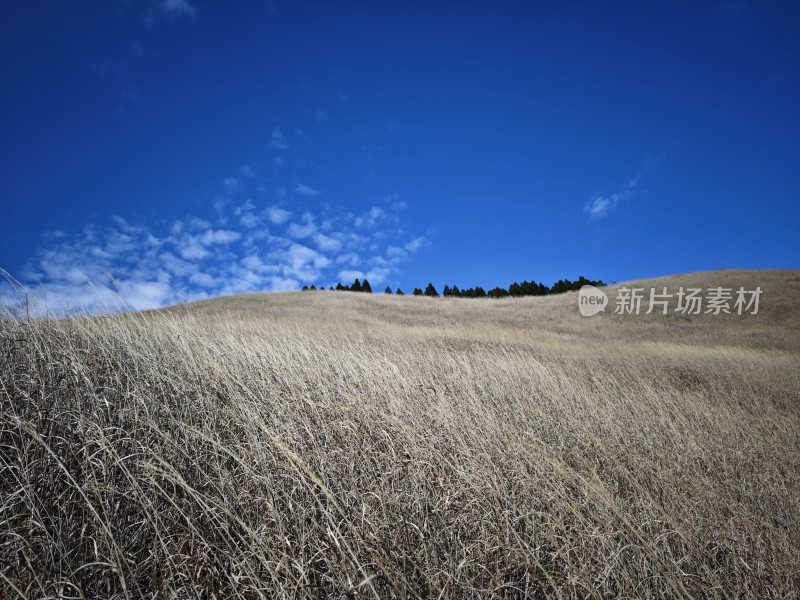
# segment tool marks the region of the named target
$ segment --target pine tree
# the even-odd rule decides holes
[[[451,290],[449,286],[447,285],[445,285],[443,289],[442,296],[445,297],[450,297],[451,295]]]
[[[429,283],[425,290],[424,294],[429,297],[439,297],[439,294],[435,288],[432,283]]]
[[[395,295],[396,295],[400,296],[405,295],[401,288],[398,287],[395,293]]]
[[[308,289],[311,291],[317,291],[317,289],[313,283]]]
[[[306,285],[305,284],[302,288],[302,291],[309,291],[309,287]]]
[[[365,278],[362,284],[361,291],[365,293],[372,293],[371,285],[370,284],[366,278]]]
[[[414,288],[413,293],[414,296],[420,296],[424,294],[420,288]]]
[[[362,290],[361,284],[358,278],[356,278],[354,282],[350,287],[350,291],[357,292],[361,292]]]
[[[455,297],[461,297],[462,293],[459,289],[457,285],[454,285],[451,291],[451,295]]]
[[[346,291],[345,285],[344,287],[339,281],[336,286],[336,291]]]
[[[385,289],[384,293],[388,295],[392,295],[393,293],[390,287],[388,285]]]

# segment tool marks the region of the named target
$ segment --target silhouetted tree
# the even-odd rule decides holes
[[[358,278],[356,278],[354,282],[350,287],[350,291],[357,292],[361,292],[362,290],[361,284]]]
[[[443,289],[442,296],[445,297],[450,297],[451,295],[451,290],[449,286],[447,285],[445,285]]]
[[[429,283],[425,290],[424,294],[429,297],[439,297],[439,294],[436,289],[433,285],[432,283]]]
[[[451,291],[451,295],[455,297],[461,297],[462,293],[459,289],[457,285],[454,285]]]
[[[370,284],[366,278],[365,278],[362,284],[361,291],[367,293],[372,293],[371,285]]]
[[[396,295],[400,296],[405,295],[401,288],[398,287],[395,293],[395,295]]]
[[[481,298],[487,296],[485,291],[482,287],[478,286],[473,288],[469,288],[461,292],[462,297],[473,298]]]
[[[424,294],[420,288],[414,288],[413,293],[414,296],[420,296]]]
[[[317,291],[317,289],[314,284],[312,284],[309,289],[309,290],[313,291]]]
[[[330,286],[329,289],[329,291],[335,291],[333,286]]]
[[[308,291],[309,289],[310,288],[306,285],[305,284],[302,288],[302,291]]]
[[[348,289],[339,282],[336,286],[336,291],[345,291]]]
[[[388,285],[383,292],[388,295],[392,295],[393,293],[390,287]]]
[[[495,287],[486,294],[492,298],[501,298],[505,297],[509,295],[509,293],[505,288]]]

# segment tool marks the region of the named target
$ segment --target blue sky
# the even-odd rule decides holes
[[[579,275],[616,281],[704,269],[800,267],[798,236],[800,173],[800,7],[796,3],[654,2],[581,3],[493,2],[319,2],[176,0],[112,0],[91,2],[7,3],[0,25],[0,266],[47,297],[52,306],[98,304],[111,277],[126,300],[137,309],[244,291],[296,289],[305,284],[328,285],[366,275],[375,289],[451,284],[491,287],[529,278],[547,283]]]

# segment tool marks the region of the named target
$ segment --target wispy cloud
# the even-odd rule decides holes
[[[373,206],[370,210],[360,216],[356,217],[355,222],[356,227],[361,228],[366,228],[370,229],[376,227],[379,223],[387,218],[387,213],[383,209]]]
[[[170,222],[145,223],[115,215],[104,224],[89,224],[67,234],[60,230],[44,236],[41,245],[19,279],[46,302],[48,310],[62,313],[72,307],[94,311],[119,308],[119,295],[129,308],[148,309],[184,301],[240,292],[297,289],[304,284],[333,285],[338,281],[349,283],[357,272],[377,286],[391,277],[413,254],[428,243],[426,238],[410,235],[400,223],[397,208],[373,209],[359,216],[314,202],[294,209],[247,200],[243,202],[215,202],[206,214],[190,215]],[[0,303],[18,307],[19,299],[9,284],[1,284]],[[236,179],[235,189],[240,193],[248,193],[249,183]]]
[[[265,210],[265,214],[272,223],[277,225],[281,225],[287,222],[291,218],[292,214],[290,211],[274,206],[268,206]]]
[[[636,176],[625,183],[620,190],[612,193],[595,194],[584,205],[584,213],[588,214],[592,220],[598,220],[606,217],[620,206],[620,204],[634,196],[642,175],[641,173]]]
[[[249,178],[257,177],[255,170],[248,165],[241,165],[239,171],[241,176]]]
[[[196,7],[187,0],[150,0],[149,5],[144,14],[144,20],[148,25],[152,25],[157,19],[161,18],[169,20],[173,20],[182,17],[194,18],[197,13]]]
[[[160,0],[157,4],[162,12],[174,17],[181,16],[187,16],[194,17],[196,13],[196,8],[186,0]]]
[[[298,183],[298,184],[294,190],[296,194],[309,198],[313,198],[318,196],[322,193],[318,190],[310,187],[302,183]]]
[[[235,177],[228,177],[224,179],[223,184],[228,194],[235,194],[243,189],[243,182]]]
[[[272,133],[271,140],[269,146],[274,149],[282,150],[287,149],[289,145],[280,127],[281,126],[276,126]]]

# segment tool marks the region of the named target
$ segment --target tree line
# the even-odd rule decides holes
[[[551,286],[533,281],[513,282],[507,288],[495,287],[487,292],[483,287],[479,286],[461,289],[456,285],[444,285],[441,297],[478,298],[488,297],[493,298],[534,296],[540,296],[563,293],[569,291],[578,290],[585,285],[602,286],[609,285],[600,280],[591,280],[579,275],[578,280],[560,279]],[[357,278],[350,286],[337,283],[336,287],[330,286],[328,291],[346,291],[372,293],[371,285],[366,278],[362,282]],[[412,295],[417,296],[440,297],[439,293],[433,284],[429,283],[424,291],[420,288],[414,288]],[[383,293],[390,295],[405,295],[399,286],[394,293],[388,285]],[[310,286],[304,285],[302,291],[314,291],[318,289],[314,285]],[[325,290],[323,285],[318,290]]]

